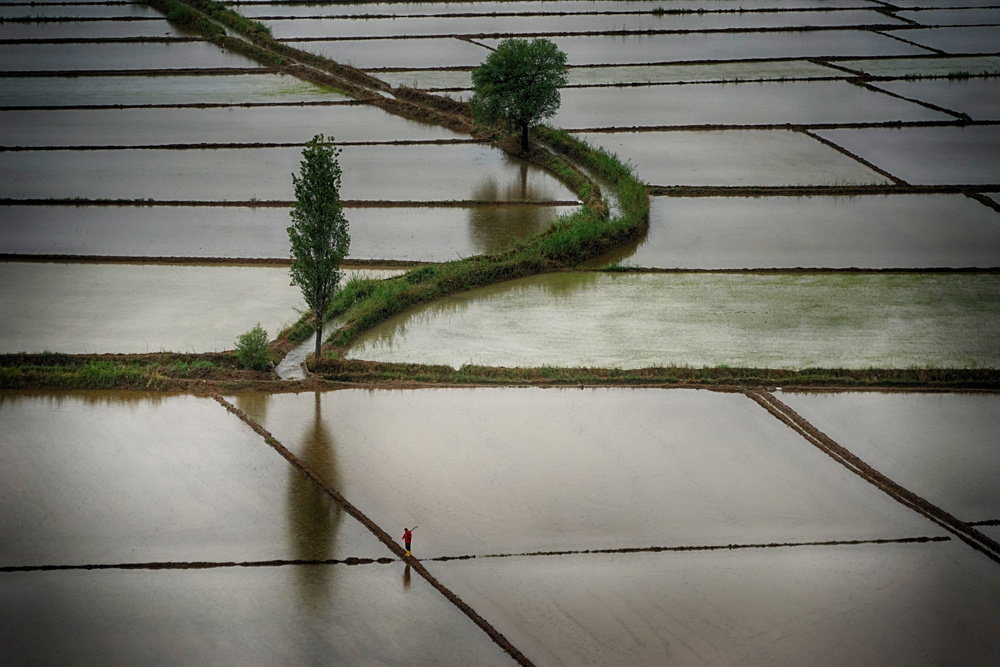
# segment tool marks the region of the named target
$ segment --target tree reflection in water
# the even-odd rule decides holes
[[[291,548],[296,560],[321,560],[333,558],[336,551],[336,541],[344,516],[343,510],[320,488],[297,470],[292,469],[289,474],[289,483],[287,497],[287,521]],[[306,429],[299,452],[300,458],[321,477],[335,489],[340,487],[340,479],[335,457],[333,439],[323,422],[321,414],[321,393],[316,391],[312,425]],[[299,597],[306,612],[314,614],[322,611],[330,598],[330,584],[337,568],[333,566],[296,566]]]

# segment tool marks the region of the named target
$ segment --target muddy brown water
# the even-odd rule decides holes
[[[183,395],[144,395],[135,393],[95,391],[45,394],[0,393],[0,409],[5,427],[0,443],[6,463],[0,476],[7,492],[1,524],[3,534],[19,536],[0,545],[0,565],[5,567],[201,561],[255,561],[277,559],[379,558],[390,554],[366,529],[331,505],[330,500],[269,448],[259,437],[209,399]],[[331,479],[339,480],[335,452],[323,448],[314,457]],[[313,447],[322,447],[322,425],[312,431]]]
[[[940,394],[902,396],[890,394],[851,393],[836,394],[782,393],[781,400],[837,442],[849,443],[853,452],[883,474],[966,522],[984,521],[1000,517],[1000,493],[995,482],[1000,472],[1000,453],[995,444],[995,434],[1000,428],[1000,396],[989,394],[978,395]]]
[[[32,572],[0,575],[0,637],[8,664],[133,664],[156,665],[197,664],[299,664],[497,666],[514,664],[500,648],[420,577],[408,573],[400,562],[389,565],[316,565],[177,571]]]
[[[431,570],[485,614],[496,619],[497,628],[541,665],[648,665],[709,663],[834,666],[863,663],[949,664],[954,662],[981,667],[991,665],[1000,642],[994,628],[1000,617],[993,601],[1000,592],[995,564],[953,541],[938,544],[823,547],[679,554],[596,555],[463,561],[430,565]]]
[[[819,452],[743,395],[679,390],[575,389],[442,389],[411,391],[346,390],[321,394],[322,422],[336,455],[341,482],[338,490],[382,527],[420,525],[414,536],[415,553],[421,558],[634,547],[884,538],[943,534],[940,528],[896,503]],[[319,414],[314,394],[282,394],[257,398],[247,413],[310,466],[310,421],[302,422],[302,413]],[[371,420],[371,414],[393,415],[391,420]]]

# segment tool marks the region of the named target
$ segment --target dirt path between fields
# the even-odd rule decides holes
[[[432,586],[474,622],[499,646],[519,664],[525,667],[532,667],[533,663],[525,656],[498,631],[467,604],[430,574],[418,559],[406,556],[404,549],[380,527],[334,489],[304,462],[287,449],[267,431],[241,410],[227,401],[221,395],[213,395],[215,400],[250,427],[295,468],[316,485],[347,513],[359,521],[397,557],[409,565]]]

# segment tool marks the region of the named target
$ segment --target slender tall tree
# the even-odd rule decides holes
[[[521,150],[528,151],[529,127],[555,114],[561,102],[559,89],[567,83],[566,68],[567,56],[550,39],[539,38],[529,41],[522,39],[505,39],[472,74],[474,90],[470,105],[477,121],[489,124],[504,123],[509,131],[520,131]]]
[[[307,143],[303,151],[299,175],[292,175],[296,201],[291,211],[292,225],[287,228],[291,247],[292,263],[290,271],[293,285],[300,286],[305,301],[314,313],[316,325],[315,353],[317,360],[320,356],[324,318],[342,277],[340,266],[349,249],[350,241],[348,222],[344,216],[340,199],[341,169],[338,160],[341,150],[334,148],[320,133]]]

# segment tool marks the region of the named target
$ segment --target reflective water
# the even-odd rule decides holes
[[[71,353],[141,353],[161,351],[190,352],[234,350],[237,337],[259,322],[272,336],[296,320],[305,308],[299,289],[291,286],[287,268],[259,268],[196,266],[0,263],[0,346],[0,352],[30,352],[57,351]]]
[[[163,15],[146,5],[132,2],[119,3],[75,2],[42,3],[29,1],[25,2],[0,4],[0,18],[37,18],[42,17],[95,18],[134,17],[162,19]]]
[[[568,73],[569,84],[662,83],[708,81],[731,81],[764,79],[819,78],[839,76],[843,73],[808,61],[791,60],[765,61],[695,64],[659,65],[627,65],[611,67],[587,67],[571,68]]]
[[[695,30],[738,28],[748,29],[799,26],[904,25],[902,21],[874,11],[857,10],[833,12],[699,13],[672,15],[634,14],[607,15],[595,14],[577,14],[546,16],[493,16],[482,14],[477,16],[449,17],[272,20],[267,22],[276,38],[338,37],[397,37],[405,35],[439,35],[545,34],[584,32]],[[400,13],[390,5],[386,7],[393,13]]]
[[[488,49],[458,38],[430,38],[426,39],[384,39],[329,41],[287,42],[289,46],[328,57],[338,62],[362,69],[388,67],[429,68],[433,67],[478,66],[491,53]]]
[[[103,70],[162,69],[224,67],[257,67],[258,63],[242,55],[226,51],[206,42],[186,42],[182,43],[96,43],[74,44],[0,44],[0,71],[23,71],[27,72],[46,71]]]
[[[907,11],[896,13],[898,17],[925,25],[932,26],[951,26],[985,24],[1000,24],[1000,8],[962,8],[932,9],[921,11]]]
[[[244,16],[315,16],[338,15],[431,15],[477,13],[487,14],[500,13],[563,13],[596,12],[650,12],[665,7],[663,0],[535,0],[515,1],[502,0],[481,2],[375,2],[354,4],[326,3],[300,4],[230,3]],[[669,0],[668,9],[696,12],[700,10],[730,11],[737,9],[773,9],[829,8],[828,0]],[[837,7],[871,8],[871,4],[863,0],[838,0]]]
[[[1000,619],[994,600],[1000,593],[994,564],[957,541],[940,544],[912,545],[877,545],[660,554],[595,555],[479,560],[432,564],[433,573],[456,590],[538,664],[597,665],[725,664],[730,665],[811,665],[835,667],[847,664],[960,664],[988,667],[1000,648],[996,625]]]
[[[76,22],[72,21],[24,23],[0,22],[0,39],[59,39],[141,37],[160,37],[165,36],[180,37],[188,36],[161,18],[144,21],[96,21]]]
[[[345,390],[321,394],[323,424],[335,446],[342,494],[360,504],[371,519],[393,534],[415,524],[413,551],[421,560],[441,556],[512,554],[538,551],[822,540],[941,534],[942,530],[830,460],[743,395],[688,390],[479,388],[394,391]],[[301,416],[312,413],[316,398],[310,394],[277,394],[261,399],[253,417],[297,455],[308,446],[310,425]]]
[[[806,81],[790,83],[770,82],[759,83],[637,87],[625,89],[607,88],[567,89],[561,91],[562,104],[552,123],[568,129],[585,129],[601,127],[618,127],[722,124],[727,125],[880,122],[896,120],[953,120],[951,116],[840,81]]]
[[[315,565],[175,571],[97,571],[0,574],[0,642],[5,648],[5,663],[15,665],[60,664],[89,665],[126,664],[161,665],[241,664],[246,665],[307,664],[419,666],[511,665],[511,660],[480,629],[418,576],[408,574],[401,563],[389,565]]]
[[[5,427],[0,446],[5,464],[0,470],[5,508],[0,517],[0,533],[11,538],[0,542],[0,566],[25,566],[207,561],[222,562],[280,559],[378,558],[390,555],[387,549],[354,519],[346,515],[257,435],[213,400],[194,396],[91,391],[48,394],[0,392],[0,414]],[[324,473],[333,485],[339,480],[335,446],[324,441],[318,406],[302,415],[310,433],[310,452],[326,461]],[[6,589],[12,575],[0,573],[0,590]]]
[[[0,208],[0,253],[186,257],[287,258],[289,249],[286,229],[290,222],[287,208],[165,207],[118,206],[86,207],[9,206]],[[569,212],[572,208],[525,205],[498,205],[466,208],[347,208],[344,213],[350,223],[351,243],[350,259],[383,259],[421,261],[446,261],[457,257],[496,252],[525,237],[542,231],[556,215]]]
[[[714,64],[656,65],[628,65],[608,67],[573,67],[567,71],[569,85],[608,85],[638,83],[710,82],[770,79],[807,78],[825,78],[841,76],[842,72],[806,61],[793,60]],[[464,93],[448,92],[452,96],[469,96],[472,87],[470,71],[456,70],[405,70],[393,72],[380,72],[377,77],[395,86],[400,85],[425,88],[463,88],[469,91]]]
[[[1000,72],[1000,57],[979,56],[977,57],[935,57],[914,59],[858,60],[846,60],[839,63],[843,66],[856,69],[873,75],[902,77],[907,75],[928,76],[945,76],[951,74],[965,72],[971,74],[993,73]]]
[[[652,201],[649,232],[639,247],[622,263],[641,267],[723,269],[754,268],[921,268],[1000,267],[1000,218],[996,212],[962,195],[902,195],[841,198],[656,198]]]
[[[976,26],[972,27],[947,27],[928,29],[906,30],[906,38],[918,44],[952,54],[997,54],[1000,41],[1000,26]]]
[[[954,111],[967,114],[974,120],[1000,120],[1000,80],[992,79],[980,80],[934,80],[878,82],[878,87],[899,95],[929,103]]]
[[[996,483],[1000,470],[1000,449],[996,445],[996,434],[1000,429],[1000,396],[987,394],[898,394],[849,392],[833,394],[782,393],[780,399],[837,442],[843,444],[872,467],[914,493],[964,521],[973,522],[1000,518],[1000,489]]]
[[[87,198],[201,201],[293,200],[294,196],[290,174],[299,172],[301,148],[258,148],[254,149],[33,151],[0,152],[0,196],[15,198]],[[488,201],[576,201],[576,196],[547,172],[485,145],[345,146],[339,159],[343,172],[341,195],[345,200],[438,201],[477,199]]]
[[[993,275],[878,274],[838,275],[581,274],[549,274],[451,296],[382,324],[361,338],[350,352],[353,358],[451,365],[611,367],[636,368],[664,365],[714,366],[721,365],[778,368],[993,367],[1000,362],[1000,341],[993,334],[1000,326],[1000,277]]]
[[[856,129],[824,130],[817,133],[909,183],[918,184],[959,184],[1000,183],[1000,126],[973,126],[969,127],[947,127],[892,129]]]
[[[339,142],[422,140],[468,138],[439,126],[407,120],[363,105],[307,106],[290,105],[261,107],[186,108],[0,111],[0,146],[110,146],[227,143],[304,143],[320,132]]]
[[[892,182],[871,169],[804,134],[790,131],[749,131],[582,133],[578,136],[594,146],[599,146],[628,161],[634,166],[639,177],[647,184],[665,186],[683,185],[768,186],[875,184]]]
[[[786,57],[855,56],[917,55],[928,51],[873,32],[845,30],[740,34],[737,38],[730,34],[703,34],[617,35],[558,37],[551,38],[568,56],[570,65],[656,63],[672,61],[719,60]],[[495,46],[498,40],[483,40],[484,45]]]
[[[344,101],[350,99],[341,94],[284,74],[257,73],[233,75],[130,77],[23,77],[4,79],[3,106],[38,106],[184,104],[236,104],[250,102]]]

